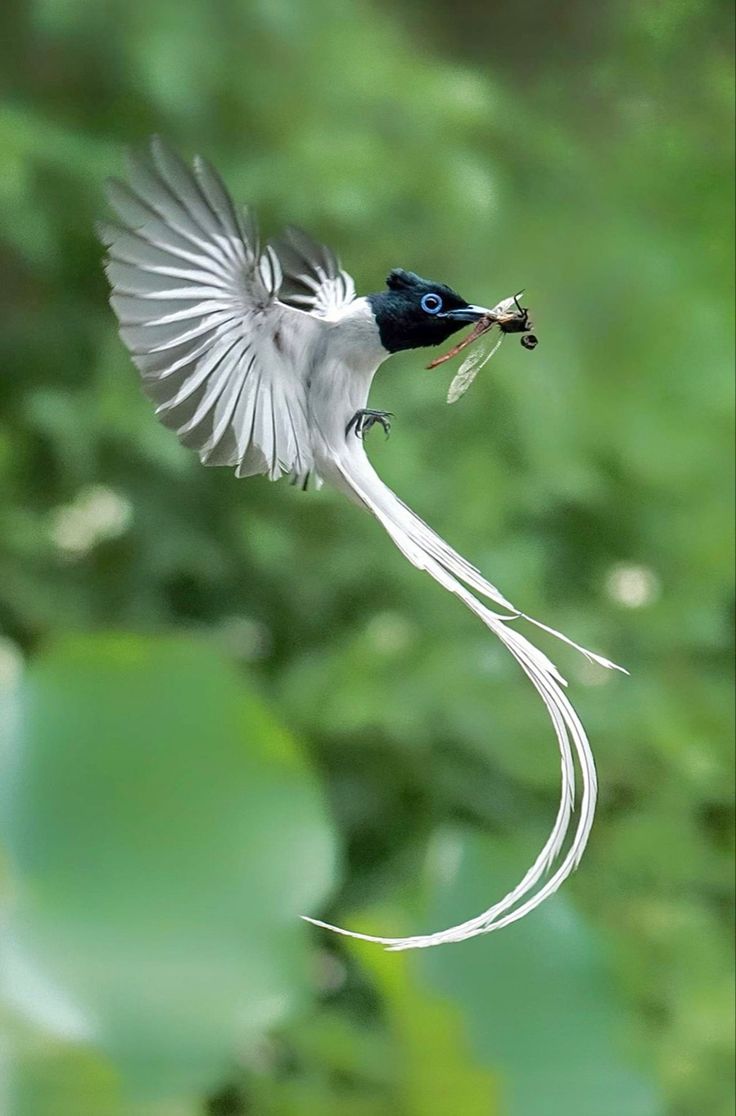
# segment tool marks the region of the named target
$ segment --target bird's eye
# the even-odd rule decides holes
[[[440,312],[443,304],[440,296],[435,293],[426,293],[421,300],[421,306],[424,311],[430,314],[436,314]]]

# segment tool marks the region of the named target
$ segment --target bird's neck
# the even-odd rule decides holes
[[[336,357],[358,376],[368,375],[371,379],[382,362],[391,354],[382,344],[379,330],[371,303],[368,298],[360,297],[349,304],[329,322],[328,352],[330,358]]]

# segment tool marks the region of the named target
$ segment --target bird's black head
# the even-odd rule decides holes
[[[378,325],[382,346],[391,353],[407,349],[439,345],[469,322],[475,322],[486,313],[486,308],[470,305],[448,286],[423,279],[414,273],[394,268],[387,278],[387,291],[367,296]]]

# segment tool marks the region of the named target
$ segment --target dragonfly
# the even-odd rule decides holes
[[[474,326],[471,332],[447,352],[430,363],[427,369],[432,369],[451,359],[471,345],[475,346],[463,361],[448,390],[447,403],[452,404],[464,395],[480,371],[496,353],[507,334],[521,333],[521,345],[530,351],[536,347],[538,339],[531,331],[533,327],[527,307],[522,306],[519,300],[524,294],[523,290],[503,300],[485,314]],[[498,326],[497,334],[492,333],[493,326]],[[475,344],[484,338],[481,344]]]

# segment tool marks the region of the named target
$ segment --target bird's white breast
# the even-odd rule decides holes
[[[346,426],[357,411],[366,407],[371,383],[380,364],[390,355],[381,343],[378,327],[370,304],[365,297],[353,302],[326,324],[309,378],[307,395],[309,424],[314,436],[315,460],[344,452],[346,441]]]

